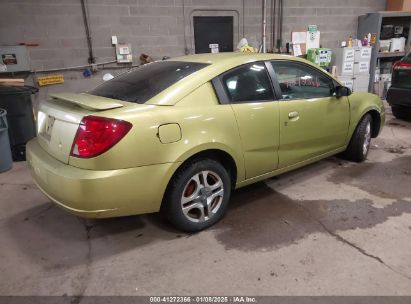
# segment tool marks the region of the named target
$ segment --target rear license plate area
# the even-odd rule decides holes
[[[44,132],[45,137],[49,140],[51,139],[52,132],[55,121],[56,120],[55,117],[49,115],[46,120],[46,122]]]

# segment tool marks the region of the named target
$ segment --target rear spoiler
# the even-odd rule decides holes
[[[124,107],[124,104],[117,100],[99,96],[91,95],[84,93],[77,94],[73,93],[56,93],[51,95],[50,93],[51,101],[56,100],[61,100],[70,103],[75,104],[85,109],[90,110],[96,110],[100,111]]]

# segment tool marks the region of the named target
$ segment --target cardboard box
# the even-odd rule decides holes
[[[386,12],[387,11],[407,11],[411,12],[411,0],[387,0]]]
[[[339,76],[337,77],[340,82],[345,86],[351,89],[352,90],[353,90],[354,82],[354,80],[352,76]]]
[[[369,75],[356,75],[353,80],[354,80],[353,85],[353,91],[356,92],[368,92],[369,81],[370,77]]]

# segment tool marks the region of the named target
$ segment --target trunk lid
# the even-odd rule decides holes
[[[53,94],[49,100],[40,103],[37,122],[37,131],[39,143],[44,150],[57,159],[62,162],[68,164],[72,145],[80,123],[83,117],[101,111],[124,107],[126,103],[118,100],[85,94],[59,93],[61,94]]]

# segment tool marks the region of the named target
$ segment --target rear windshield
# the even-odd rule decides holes
[[[411,68],[405,68],[403,69],[398,69],[394,71],[393,70],[392,79],[392,84],[394,87],[411,88]],[[402,61],[407,63],[411,63],[411,51],[407,56],[402,59]]]
[[[392,84],[393,86],[398,87],[411,88],[411,69],[405,69],[401,70],[395,70],[392,75],[393,79],[392,80]]]
[[[117,77],[102,84],[93,90],[89,92],[89,94],[136,103],[143,104],[153,97],[180,80],[208,65],[205,63],[170,61],[162,61],[148,64],[129,71],[122,74]]]

